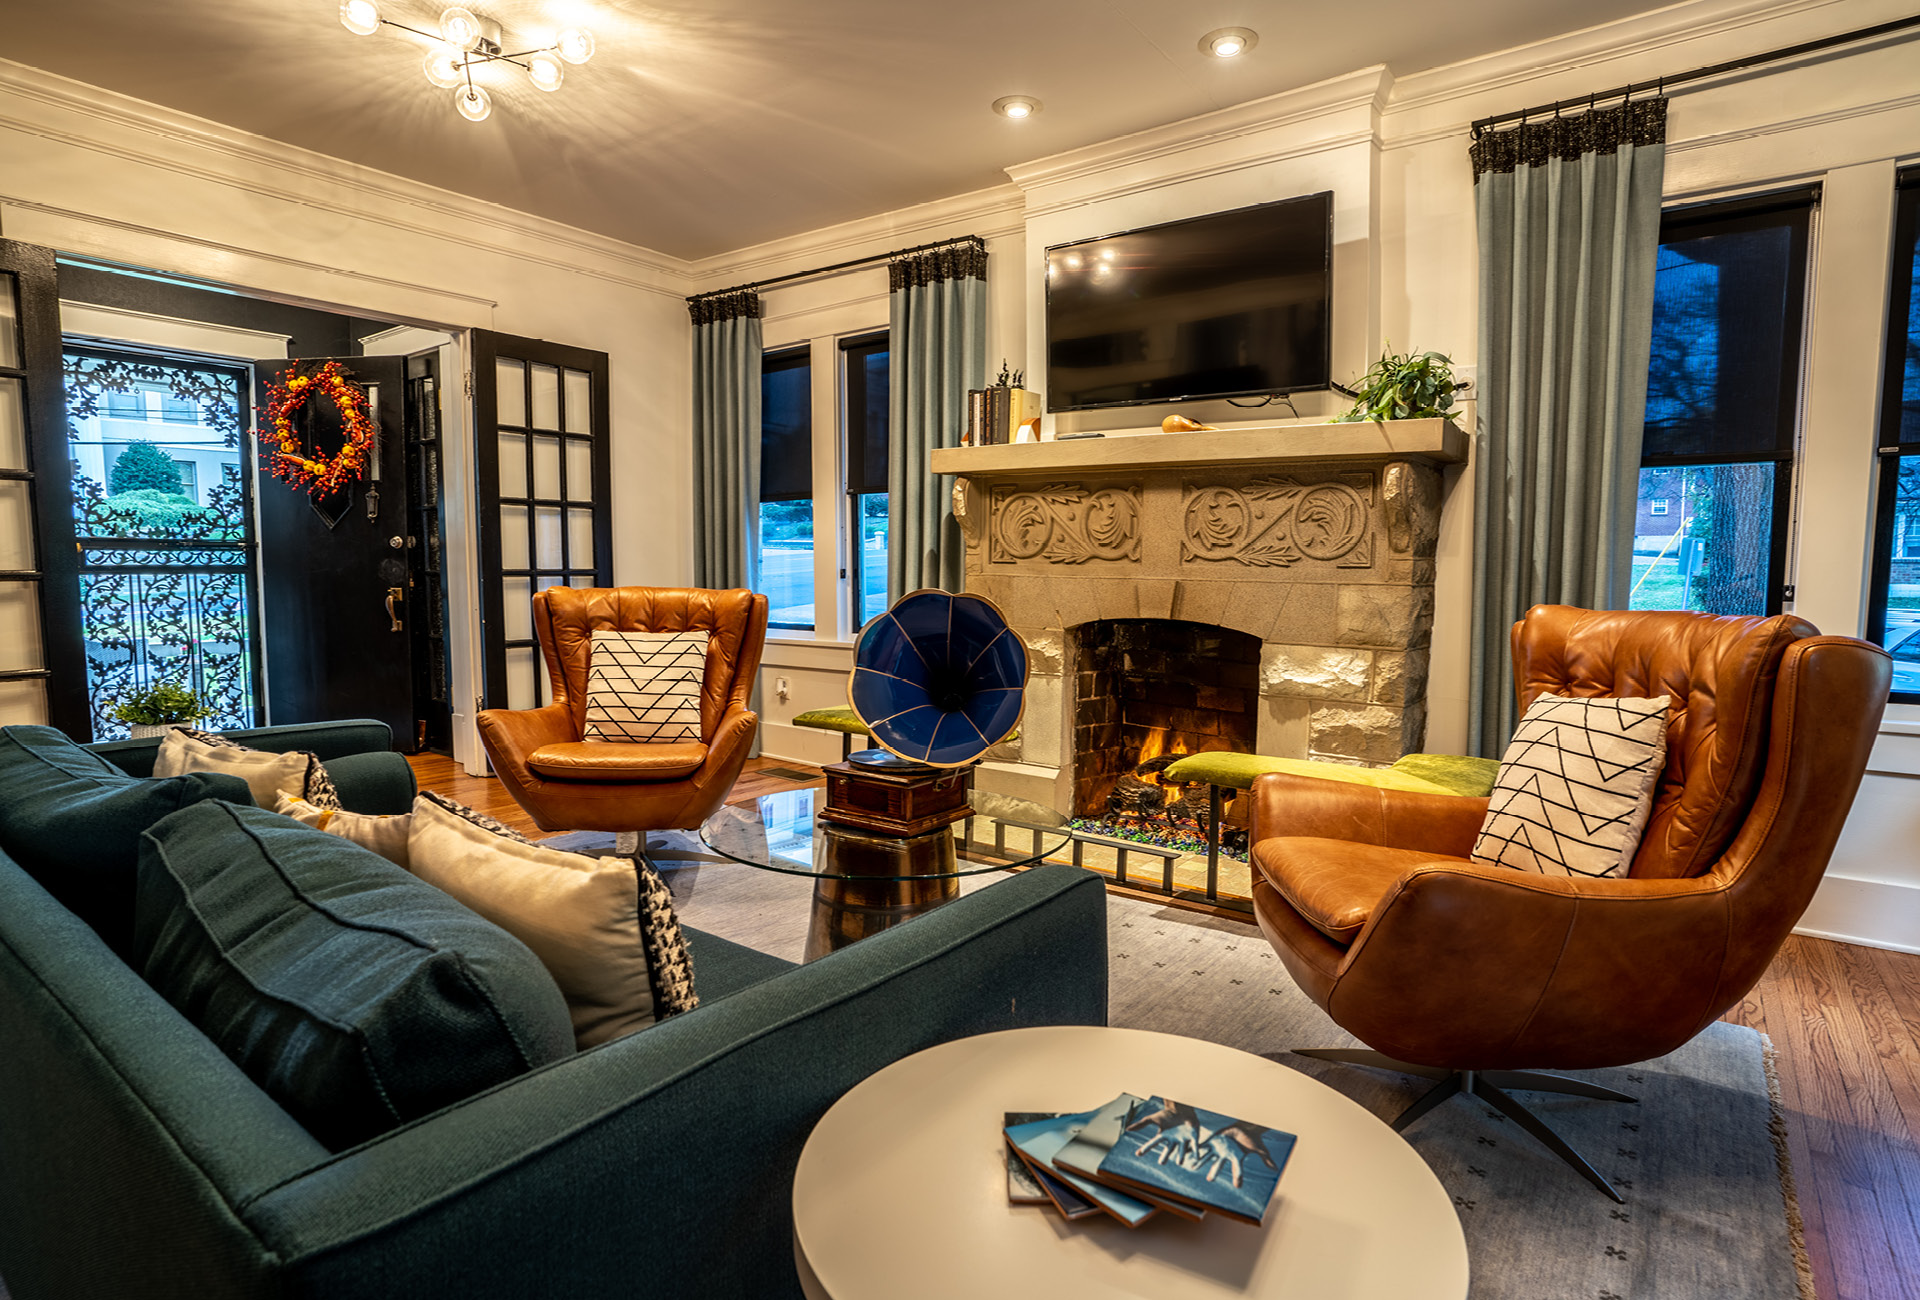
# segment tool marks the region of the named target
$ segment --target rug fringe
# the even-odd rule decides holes
[[[1806,1246],[1804,1224],[1798,1200],[1787,1133],[1787,1127],[1776,1063],[1776,1049],[1770,1035],[1760,1033],[1763,1050],[1763,1067],[1767,1085],[1770,1113],[1768,1128],[1773,1143],[1796,1269],[1800,1300],[1817,1300],[1813,1274]]]

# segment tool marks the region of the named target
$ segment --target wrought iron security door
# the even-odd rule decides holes
[[[213,712],[198,725],[214,728],[250,727],[258,723],[259,644],[253,570],[255,547],[246,370],[205,362],[71,346],[63,354],[73,498],[73,524],[89,712],[95,740],[125,737],[127,726],[107,716],[115,702],[136,687],[172,682],[190,687]]]

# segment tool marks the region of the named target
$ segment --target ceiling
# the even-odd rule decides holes
[[[1639,12],[1650,0],[1489,0],[1441,6],[1428,0],[1346,0],[1338,5],[1260,0],[734,0],[466,0],[470,9],[500,22],[509,49],[533,46],[575,23],[594,30],[599,50],[552,95],[532,88],[515,68],[485,80],[496,104],[487,122],[468,123],[420,70],[427,42],[389,28],[362,38],[340,25],[334,0],[0,0],[5,57],[282,141],[586,228],[682,258],[698,258],[838,222],[1006,182],[1003,167],[1325,79],[1376,62],[1405,74]],[[1258,47],[1234,61],[1202,55],[1198,38],[1217,26],[1249,26],[1260,34]],[[431,30],[445,0],[379,0],[383,16]],[[1024,123],[993,115],[990,102],[1009,93],[1038,97],[1045,109]]]

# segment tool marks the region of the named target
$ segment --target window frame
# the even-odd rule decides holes
[[[1907,166],[1896,173],[1892,262],[1883,350],[1879,435],[1876,442],[1876,483],[1864,638],[1879,646],[1886,638],[1892,562],[1892,537],[1901,457],[1920,456],[1920,442],[1901,442],[1904,357],[1913,295],[1920,292],[1914,273],[1916,240],[1920,240],[1920,166]],[[1894,704],[1920,704],[1920,692],[1891,691],[1889,699]]]
[[[1802,426],[1813,246],[1812,229],[1821,198],[1821,187],[1813,184],[1732,199],[1674,206],[1663,209],[1659,239],[1661,244],[1782,224],[1764,219],[1795,211],[1801,218],[1791,225],[1790,263],[1800,269],[1789,281],[1782,342],[1777,422],[1771,450],[1731,456],[1723,451],[1678,454],[1641,452],[1640,470],[1746,464],[1774,464],[1772,534],[1769,540],[1769,568],[1766,586],[1766,614],[1779,614],[1791,596],[1787,579],[1790,543],[1797,522],[1793,514]]]
[[[846,506],[846,564],[841,570],[841,582],[846,598],[850,628],[856,636],[868,621],[861,617],[864,602],[863,545],[860,496],[867,495],[856,490],[855,483],[867,481],[865,457],[867,390],[865,368],[855,360],[890,352],[890,330],[885,328],[842,337],[837,344],[841,374],[839,427],[843,438],[839,489]]]

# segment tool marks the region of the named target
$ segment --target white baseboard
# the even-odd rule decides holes
[[[1829,875],[1824,879],[1794,933],[1858,945],[1909,953],[1920,953],[1920,885]]]
[[[760,729],[761,757],[818,766],[840,761],[842,748],[841,733],[795,726],[784,723],[762,721]],[[865,748],[865,741],[856,741],[856,747]]]

